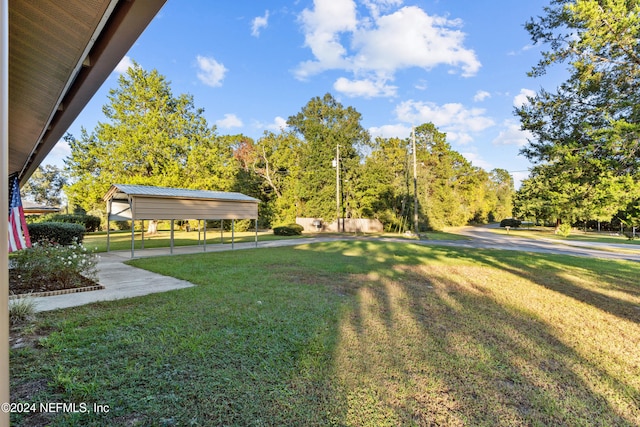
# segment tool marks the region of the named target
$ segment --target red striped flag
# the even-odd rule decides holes
[[[11,197],[9,209],[9,226],[8,235],[9,241],[9,252],[11,252],[31,247],[31,243],[27,226],[24,215],[24,212],[21,200],[17,177],[13,179],[11,191]]]

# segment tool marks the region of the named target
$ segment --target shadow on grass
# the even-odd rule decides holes
[[[570,346],[554,325],[529,309],[525,301],[521,304],[508,303],[491,284],[484,283],[486,267],[497,268],[551,291],[565,294],[624,319],[636,322],[638,314],[611,307],[624,301],[614,298],[597,298],[601,295],[570,282],[556,257],[543,256],[535,261],[525,262],[514,257],[505,268],[505,253],[452,250],[447,248],[406,250],[389,245],[384,252],[372,244],[363,243],[355,245],[333,245],[320,251],[332,250],[350,257],[367,272],[356,276],[353,282],[358,303],[341,324],[340,339],[334,360],[336,382],[343,385],[343,397],[347,407],[343,415],[347,425],[547,425],[635,425],[640,419],[640,393],[637,382],[609,369]],[[459,263],[437,265],[438,260],[457,258]],[[469,268],[459,267],[466,263],[476,265]],[[632,343],[628,355],[634,357]],[[578,323],[571,326],[578,329],[584,325]],[[607,342],[597,343],[604,350]],[[512,301],[518,300],[518,295],[511,295]],[[543,269],[545,278],[537,275]],[[564,262],[577,261],[568,257]]]
[[[472,258],[488,265],[527,279],[550,290],[564,295],[616,316],[640,324],[640,304],[613,295],[608,291],[612,290],[633,297],[640,297],[640,288],[637,283],[637,271],[631,262],[619,262],[615,263],[599,261],[595,261],[591,259],[565,256],[547,257],[534,254],[513,254],[513,256],[501,255],[499,260],[489,252],[478,250],[473,254]],[[577,278],[566,274],[567,266],[578,268],[581,274],[602,283],[607,283],[608,287],[588,288],[577,282]],[[594,274],[589,267],[593,267],[598,262],[598,271]]]

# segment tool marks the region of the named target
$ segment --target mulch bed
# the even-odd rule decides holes
[[[9,269],[9,295],[15,295],[32,294],[55,291],[74,289],[78,289],[88,287],[94,287],[98,285],[97,283],[83,276],[78,275],[72,280],[65,283],[63,282],[52,280],[34,280],[28,281],[23,279],[17,270],[13,269]]]

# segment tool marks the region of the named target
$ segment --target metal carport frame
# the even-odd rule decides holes
[[[135,257],[135,236],[134,223],[138,220],[171,220],[171,254],[173,252],[174,220],[205,220],[203,250],[206,251],[206,220],[232,220],[232,248],[234,240],[235,220],[244,219],[253,219],[255,223],[255,242],[257,247],[258,217],[258,208],[259,200],[237,192],[226,192],[120,184],[114,184],[103,198],[107,204],[107,252],[110,248],[110,221],[123,220],[132,222],[131,243],[131,257]]]

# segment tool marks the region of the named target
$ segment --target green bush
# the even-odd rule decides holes
[[[100,227],[101,219],[97,216],[82,214],[50,214],[43,216],[40,222],[57,222],[66,223],[79,224],[84,226],[87,232],[92,232],[97,231]]]
[[[500,227],[518,227],[521,225],[521,221],[517,219],[513,218],[505,218],[507,219],[503,219],[500,223]]]
[[[274,235],[285,236],[301,235],[304,228],[298,224],[290,224],[286,225],[280,226],[273,228]]]
[[[253,224],[254,224],[253,220],[249,219],[245,219],[243,220],[236,220],[235,223],[235,231],[238,232],[245,232],[254,230]]]
[[[41,242],[45,241],[55,243],[62,245],[70,245],[74,243],[81,243],[83,239],[85,231],[85,226],[78,224],[60,222],[42,222],[38,223],[28,224],[28,229],[32,242]]]
[[[571,231],[571,225],[568,223],[563,223],[561,224],[560,224],[557,230],[557,234],[559,234],[564,237],[568,237],[570,235]]]

